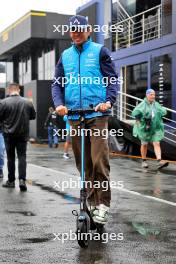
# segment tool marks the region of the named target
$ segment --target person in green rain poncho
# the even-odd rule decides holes
[[[157,165],[158,169],[168,166],[168,162],[165,161],[161,159],[161,151],[160,142],[164,137],[164,126],[163,122],[162,117],[166,115],[167,112],[165,107],[161,106],[158,102],[155,101],[155,91],[152,89],[148,89],[146,92],[146,96],[142,102],[136,106],[132,113],[132,115],[136,120],[136,121],[133,128],[133,135],[134,137],[138,137],[141,141],[141,145],[142,167],[144,168],[148,168],[148,165],[146,161],[147,152],[148,144],[149,142],[153,143],[154,149],[154,150],[158,163]]]

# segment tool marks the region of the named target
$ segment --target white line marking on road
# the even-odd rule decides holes
[[[70,174],[66,173],[67,172],[58,171],[54,169],[49,168],[37,165],[30,163],[27,164],[29,165],[40,169],[43,168],[41,169],[46,169],[54,173],[60,174],[64,174],[62,175],[68,176],[69,175],[70,177]],[[73,177],[73,174],[72,175]]]
[[[174,206],[176,206],[176,203],[172,202],[159,198],[147,195],[144,195],[140,193],[133,191],[123,188],[115,188],[118,189],[120,191],[126,192],[129,193],[140,196],[150,199],[163,203]]]
[[[153,200],[163,203],[173,206],[175,206],[176,208],[176,203],[170,201],[155,197],[146,195],[144,195],[140,193],[123,188],[115,187],[111,189],[118,189],[120,191],[125,192],[139,196]],[[37,165],[29,163],[28,164],[28,165],[41,169],[41,168],[44,169],[48,170],[55,173],[62,174],[68,177],[68,176],[71,177],[69,176],[73,176],[75,175],[70,175],[70,174],[65,172],[59,171],[49,168],[44,167]],[[75,178],[79,178],[77,175]]]

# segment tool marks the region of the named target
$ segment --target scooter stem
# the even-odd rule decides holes
[[[85,125],[85,121],[84,116],[81,116],[81,122],[80,126],[81,130],[81,182],[80,199],[81,197],[80,208],[82,210],[86,210],[86,202],[87,194],[85,186],[85,130],[84,132]]]

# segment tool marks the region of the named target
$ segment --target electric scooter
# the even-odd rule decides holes
[[[94,222],[89,210],[88,211],[87,202],[87,194],[85,184],[85,114],[92,113],[96,110],[92,107],[87,109],[68,110],[68,116],[77,115],[79,115],[80,119],[81,139],[81,170],[80,174],[81,178],[80,203],[80,211],[74,210],[72,212],[73,215],[77,217],[76,225],[76,229],[77,239],[79,246],[83,248],[87,248],[89,243],[89,236],[85,234],[89,234],[90,230],[96,230],[100,233],[103,233],[102,232],[104,225],[100,224]]]

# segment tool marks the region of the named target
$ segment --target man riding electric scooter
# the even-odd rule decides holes
[[[85,127],[89,132],[85,138],[85,176],[86,182],[89,181],[93,184],[87,188],[87,199],[89,206],[90,213],[94,222],[104,225],[108,220],[111,196],[109,172],[110,174],[109,153],[107,137],[104,136],[103,131],[108,130],[108,117],[111,113],[111,108],[115,102],[118,88],[117,81],[117,76],[114,65],[111,58],[109,50],[103,46],[92,41],[90,37],[91,29],[86,17],[77,15],[70,18],[70,36],[72,40],[72,46],[63,52],[56,66],[55,75],[52,86],[52,96],[57,113],[62,116],[66,115],[69,109],[88,109],[90,105],[94,106],[95,112],[85,113]],[[81,171],[81,146],[80,135],[76,134],[72,139],[72,146],[78,170]],[[79,115],[68,116],[71,127],[78,131],[80,127],[80,122]],[[94,182],[99,183],[98,187],[95,186]],[[97,135],[91,132],[97,131]],[[106,189],[104,187],[106,182]]]

